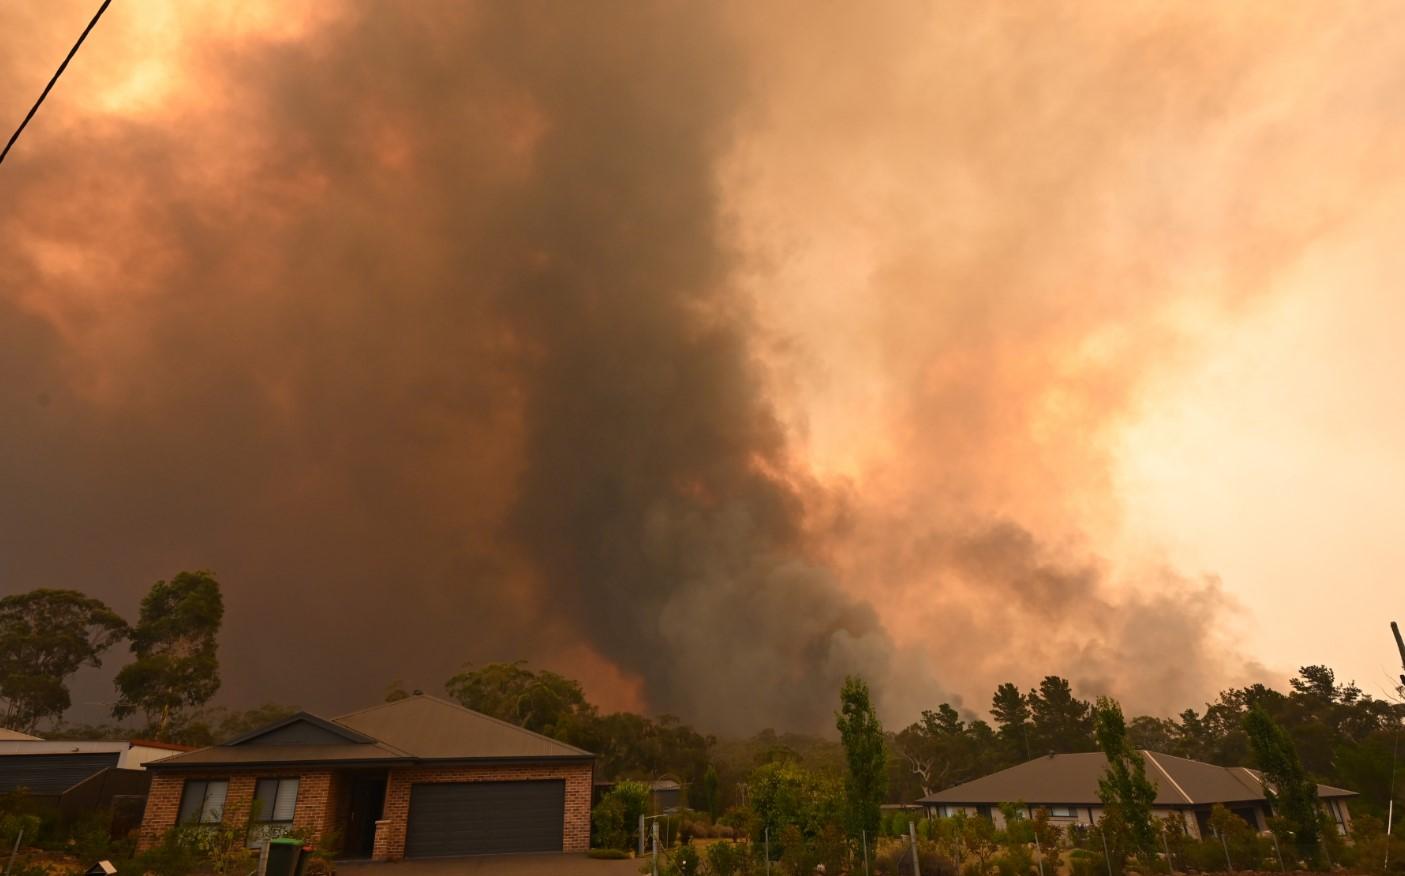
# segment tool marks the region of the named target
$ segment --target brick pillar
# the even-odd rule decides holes
[[[256,776],[249,774],[236,774],[228,777],[227,795],[221,821],[227,825],[242,825],[247,823],[252,814],[254,797],[256,789]]]
[[[376,862],[382,862],[394,860],[391,856],[392,851],[391,846],[392,822],[388,819],[380,819],[375,822],[374,844],[371,859]]]
[[[146,800],[145,810],[138,841],[138,850],[144,851],[158,844],[164,834],[175,825],[178,816],[179,806],[184,784],[184,777],[154,771]]]
[[[399,860],[404,857],[411,790],[411,779],[406,770],[389,770],[387,785],[381,820],[377,821],[375,841],[375,854],[380,855],[376,860]]]
[[[294,829],[307,830],[309,840],[314,843],[319,843],[329,827],[329,811],[333,804],[331,792],[331,772],[321,771],[300,774],[297,800],[293,821]]]

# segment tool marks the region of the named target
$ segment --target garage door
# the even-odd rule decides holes
[[[562,851],[565,801],[565,780],[524,781],[416,784],[412,786],[406,847],[406,856],[418,857]]]

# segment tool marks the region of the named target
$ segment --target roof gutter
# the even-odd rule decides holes
[[[594,763],[596,755],[565,755],[467,758],[463,757],[420,758],[412,757],[334,760],[250,761],[228,761],[182,762],[168,759],[146,764],[148,770],[166,770],[205,771],[212,769],[261,768],[296,768],[315,767],[325,769],[368,766],[409,767],[428,765],[460,764],[489,766],[500,764],[543,763],[557,764]]]

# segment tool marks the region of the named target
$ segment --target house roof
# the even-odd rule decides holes
[[[463,757],[502,759],[535,758],[588,758],[593,756],[587,751],[436,697],[419,694],[338,717],[335,722],[423,759],[458,759]]]
[[[0,728],[0,741],[39,741],[40,737],[5,728]]]
[[[584,759],[594,757],[589,752],[435,697],[420,694],[329,719],[301,712],[222,744],[163,759],[148,765],[155,768],[317,763],[390,763],[430,760],[497,760]]]
[[[920,802],[927,804],[998,804],[1004,802],[1021,802],[1034,805],[1047,804],[1100,805],[1097,782],[1107,768],[1107,759],[1101,752],[1047,755],[924,797]],[[1173,807],[1261,800],[1265,798],[1260,772],[1241,767],[1226,768],[1165,754],[1141,751],[1147,776],[1156,786],[1158,791],[1154,805]],[[1319,797],[1326,798],[1355,796],[1355,792],[1319,784]]]

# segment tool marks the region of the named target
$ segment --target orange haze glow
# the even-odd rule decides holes
[[[1281,679],[1302,663],[1326,663],[1376,693],[1393,659],[1385,629],[1405,551],[1396,522],[1405,483],[1399,398],[1402,246],[1405,22],[1391,3],[1334,8],[1151,3],[595,5],[126,0],[113,5],[0,172],[0,590],[78,586],[130,613],[149,582],[189,566],[215,569],[227,589],[226,696],[330,708],[365,702],[394,678],[433,688],[464,662],[525,658],[581,679],[603,704],[674,712],[716,731],[826,726],[838,678],[857,671],[877,684],[887,718],[904,723],[944,698],[982,712],[995,685],[1054,673],[1153,713],[1197,705],[1226,684]],[[59,1],[0,8],[0,119],[18,121],[91,12],[90,3]]]

